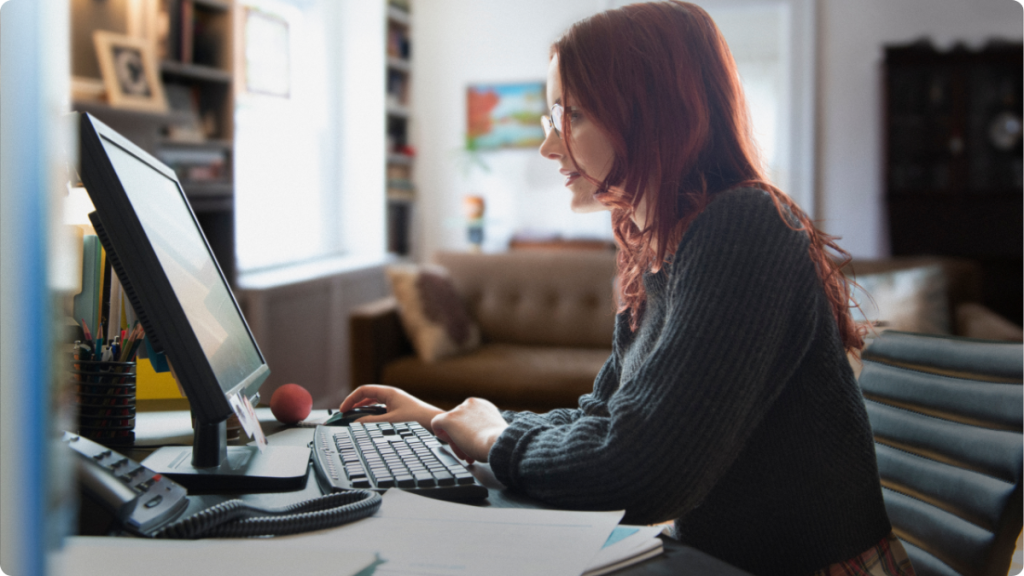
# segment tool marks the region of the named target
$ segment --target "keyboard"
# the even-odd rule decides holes
[[[416,422],[392,423],[366,423],[353,422],[348,426],[316,426],[312,451],[317,480],[325,493],[355,488],[383,491],[393,487],[440,499],[461,501],[482,499],[488,496],[487,488],[480,484],[459,460],[449,453],[438,439]]]

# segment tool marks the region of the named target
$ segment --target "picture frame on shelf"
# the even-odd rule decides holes
[[[167,104],[161,81],[153,46],[146,40],[102,30],[96,30],[93,37],[102,76],[109,104],[114,107],[161,113],[167,112]]]

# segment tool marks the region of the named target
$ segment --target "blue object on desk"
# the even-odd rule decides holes
[[[164,352],[156,353],[153,348],[149,338],[147,336],[144,340],[146,349],[147,356],[151,364],[154,371],[158,373],[169,372],[169,366]]]

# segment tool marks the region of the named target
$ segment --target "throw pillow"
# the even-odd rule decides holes
[[[451,281],[445,269],[434,265],[405,265],[390,267],[386,272],[399,308],[399,315],[404,328],[419,358],[424,362],[433,363],[443,358],[471,351],[480,345],[480,330],[468,312],[464,303]]]
[[[936,265],[918,267],[856,277],[855,281],[859,286],[853,286],[853,300],[860,306],[851,310],[855,321],[866,321],[879,328],[921,333],[949,334],[951,324],[947,292],[947,282],[941,266]]]

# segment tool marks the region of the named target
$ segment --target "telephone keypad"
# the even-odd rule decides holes
[[[108,449],[91,440],[65,431],[63,439],[71,449],[90,462],[83,462],[95,474],[103,475],[111,482],[121,484],[129,489],[128,494],[134,494],[134,498],[127,507],[122,501],[108,501],[107,506],[113,510],[127,529],[138,534],[148,535],[168,522],[178,517],[188,507],[188,501],[186,489],[172,480],[154,472],[125,456]],[[110,495],[118,491],[111,488]],[[97,495],[99,499],[105,501],[103,496]],[[114,499],[114,495],[107,498]]]

